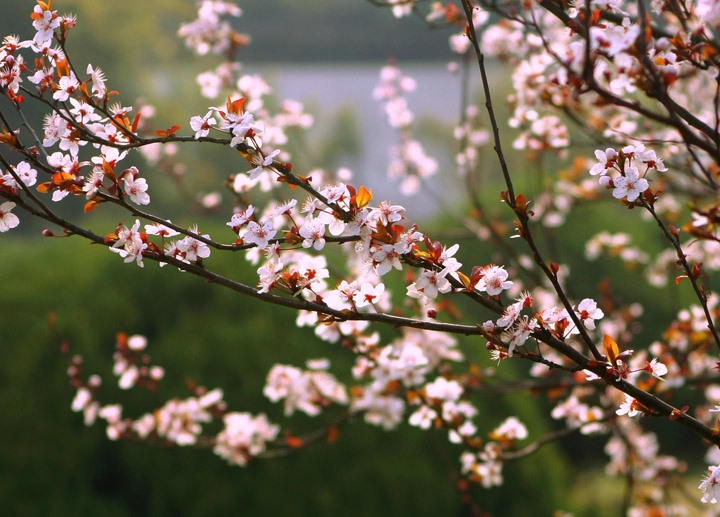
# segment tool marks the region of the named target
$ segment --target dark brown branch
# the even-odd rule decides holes
[[[678,237],[671,233],[668,228],[656,213],[653,207],[640,197],[643,207],[650,213],[657,223],[663,234],[671,244],[675,250],[679,262],[683,268],[703,309],[707,323],[707,327],[710,331],[715,341],[716,345],[720,348],[720,338],[714,324],[713,319],[708,306],[706,296],[703,289],[698,284],[692,268],[687,261],[686,255],[683,251]]]
[[[540,450],[542,446],[580,431],[585,427],[589,425],[604,421],[610,418],[614,415],[614,411],[609,411],[600,419],[584,423],[577,427],[565,428],[551,432],[528,445],[520,449],[501,453],[500,459],[504,461],[511,461],[521,459],[529,456]]]
[[[499,133],[499,129],[493,108],[488,79],[484,63],[485,56],[480,50],[473,21],[472,12],[473,8],[470,4],[469,0],[462,0],[462,4],[467,18],[468,36],[474,48],[480,70],[482,81],[485,100],[485,106],[489,116],[493,135],[494,145],[494,149],[497,155],[508,190],[509,194],[508,202],[513,209],[515,208],[515,196],[512,182],[501,144]]]
[[[507,202],[516,213],[523,229],[523,237],[531,248],[535,262],[541,269],[552,285],[580,334],[583,341],[596,359],[600,359],[600,353],[577,316],[565,293],[555,273],[549,268],[536,245],[532,236],[532,232],[529,227],[527,214],[518,210],[512,182],[501,145],[497,121],[492,106],[488,79],[484,62],[484,56],[479,47],[472,17],[472,7],[469,0],[462,0],[467,20],[469,36],[477,56],[478,65],[480,69],[487,109],[493,131],[496,152],[502,169],[508,191]]]

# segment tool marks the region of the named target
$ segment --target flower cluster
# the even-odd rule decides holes
[[[242,16],[242,11],[236,4],[217,0],[202,0],[198,2],[197,19],[181,26],[178,32],[178,36],[184,39],[187,46],[200,56],[208,53],[223,54],[233,50],[236,46],[249,43],[248,37],[233,30],[230,23],[224,18],[228,16],[237,17]]]
[[[83,411],[86,425],[91,426],[98,418],[106,423],[106,432],[109,440],[138,439],[186,447],[212,447],[215,453],[233,465],[245,466],[251,459],[266,451],[266,443],[274,441],[279,432],[279,426],[270,423],[263,413],[254,417],[249,413],[228,412],[222,390],[216,389],[209,391],[202,387],[194,388],[193,396],[184,399],[172,398],[160,407],[135,419],[123,417],[123,407],[119,404],[100,404],[97,398],[97,390],[101,384],[100,376],[92,375],[84,382],[82,372],[83,361],[81,356],[75,356],[69,360],[68,375],[77,391],[71,407],[74,412]],[[128,336],[120,332],[117,336],[113,373],[120,378],[118,384],[121,389],[138,387],[155,392],[164,376],[164,370],[158,366],[148,366],[151,358],[144,352],[147,346],[147,339],[140,335]],[[203,424],[211,424],[216,418],[222,418],[224,428],[214,437],[204,434]]]
[[[590,170],[590,175],[600,175],[599,181],[602,186],[613,189],[613,197],[620,199],[626,198],[628,202],[633,202],[644,192],[649,188],[649,183],[644,177],[650,169],[660,172],[668,171],[661,158],[659,158],[653,150],[646,150],[643,144],[624,146],[619,153],[610,147],[604,151],[596,150],[595,155],[598,161]],[[632,165],[633,160],[646,166],[642,178],[637,167]],[[613,178],[610,173],[616,169],[620,174]]]
[[[268,374],[264,393],[273,403],[284,399],[284,411],[287,416],[292,415],[296,409],[310,416],[315,416],[319,414],[323,407],[332,403],[345,405],[349,402],[345,387],[336,380],[334,376],[324,371],[330,366],[327,360],[313,360],[308,362],[309,370],[303,371],[295,367],[284,365],[275,365]]]
[[[137,385],[151,391],[155,390],[159,381],[164,377],[164,368],[157,366],[150,366],[150,357],[142,353],[147,345],[147,340],[144,336],[136,335],[129,337],[123,334],[117,334],[116,351],[113,357],[114,361],[113,374],[118,377],[118,387],[127,390]]]
[[[383,102],[385,111],[389,125],[398,130],[400,142],[390,149],[391,161],[388,167],[388,175],[391,179],[402,178],[400,189],[403,194],[408,195],[416,194],[420,187],[420,180],[432,176],[437,172],[438,164],[433,158],[427,156],[422,145],[412,137],[412,124],[414,117],[413,113],[409,110],[407,100],[404,95],[416,89],[416,84],[415,80],[405,75],[393,64],[388,64],[380,71],[380,80],[373,91],[374,98]]]

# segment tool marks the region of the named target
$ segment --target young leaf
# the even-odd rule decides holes
[[[170,136],[175,133],[175,132],[181,128],[181,126],[177,125],[172,126],[172,127],[165,130],[156,130],[155,133],[158,136],[164,138]]]
[[[604,348],[609,361],[614,367],[619,353],[618,345],[609,335],[605,334],[604,336],[603,343]]]
[[[372,199],[372,190],[368,190],[363,186],[361,186],[357,194],[356,199],[356,203],[358,208],[362,208],[366,206]]]

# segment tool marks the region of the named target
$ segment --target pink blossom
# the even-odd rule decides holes
[[[177,249],[182,253],[185,260],[189,262],[198,262],[200,259],[209,257],[211,253],[209,246],[205,243],[199,240],[189,236],[188,236],[177,242]],[[192,227],[191,231],[197,235],[197,229]],[[209,238],[209,235],[203,235],[204,238]]]
[[[247,243],[256,245],[262,249],[267,248],[270,239],[274,237],[277,232],[273,229],[273,225],[271,221],[266,221],[262,226],[254,221],[250,221],[248,224],[247,229],[242,238]]]
[[[240,228],[248,222],[252,216],[254,209],[253,205],[249,205],[246,209],[242,209],[234,213],[230,221],[226,225],[231,227],[237,234]]]
[[[103,72],[99,67],[93,68],[91,64],[88,64],[86,71],[91,77],[92,86],[91,91],[94,96],[99,99],[103,98],[106,92],[105,81],[105,77]]]
[[[214,111],[210,110],[202,117],[196,116],[192,117],[190,121],[190,125],[192,129],[195,133],[194,137],[197,139],[207,136],[212,126],[217,124],[217,122],[212,116]]]
[[[124,190],[125,192],[135,204],[142,205],[146,205],[150,203],[150,197],[147,193],[148,185],[144,178],[137,177],[131,174],[129,174],[123,177],[124,183]]]
[[[600,319],[604,317],[603,311],[597,307],[597,303],[593,299],[586,298],[581,301],[577,308],[577,312],[578,316],[585,326],[587,328],[591,330],[595,328],[595,324],[594,320]]]
[[[321,220],[309,218],[301,226],[299,230],[300,236],[304,238],[302,245],[305,248],[312,247],[317,250],[321,250],[325,244],[325,225]]]
[[[58,84],[58,88],[53,94],[53,99],[62,102],[67,101],[71,94],[79,87],[79,83],[72,72],[71,72],[69,76],[65,76],[61,77]]]
[[[595,156],[598,161],[590,170],[591,175],[605,174],[614,166],[617,159],[617,152],[611,148],[607,148],[604,152],[600,150],[595,150]]]
[[[512,281],[507,281],[508,275],[507,271],[501,266],[490,266],[486,271],[483,278],[483,286],[488,295],[493,296],[497,296],[504,290],[508,289],[514,285]]]
[[[626,167],[624,176],[621,176],[614,180],[615,187],[613,191],[613,197],[620,199],[627,197],[627,201],[630,202],[634,201],[638,198],[640,194],[649,188],[649,184],[644,178],[640,178],[637,168],[633,167]]]
[[[33,39],[36,45],[48,40],[51,40],[54,34],[54,30],[60,26],[60,21],[56,11],[44,10],[37,4],[34,9],[35,14],[41,15],[33,21],[32,24],[37,31]]]
[[[463,388],[458,382],[453,380],[449,381],[443,377],[438,377],[435,381],[425,386],[425,390],[428,397],[443,400],[451,400],[455,401],[459,399],[463,392]]]
[[[633,417],[641,412],[636,408],[635,404],[635,400],[632,396],[625,394],[625,400],[616,411],[616,414],[620,416],[627,414],[628,417]]]
[[[145,225],[145,230],[148,235],[156,235],[164,237],[173,237],[179,235],[180,233],[165,225],[161,223],[155,223],[157,224]],[[169,223],[171,221],[166,221]]]
[[[8,201],[0,204],[0,232],[6,232],[11,229],[17,227],[19,223],[19,219],[16,215],[11,213],[11,211],[17,204]]]

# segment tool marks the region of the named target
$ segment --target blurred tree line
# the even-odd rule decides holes
[[[382,61],[392,57],[403,60],[426,60],[448,59],[452,56],[446,41],[450,33],[445,30],[428,31],[424,22],[415,16],[396,20],[387,9],[380,9],[363,0],[238,0],[237,4],[243,9],[243,15],[233,22],[235,29],[250,34],[253,43],[239,53],[240,60],[254,63],[271,62],[281,63],[351,61]],[[61,13],[72,12],[81,16],[82,22],[75,30],[73,52],[77,59],[84,58],[78,41],[92,42],[92,47],[85,49],[86,55],[103,56],[102,63],[110,71],[109,62],[117,70],[130,64],[138,66],[179,59],[188,60],[189,53],[182,48],[182,44],[174,35],[180,24],[194,18],[194,2],[187,0],[155,0],[151,3],[135,0],[121,2],[89,2],[81,0],[54,1],[52,6]],[[24,37],[33,36],[29,15],[35,2],[31,0],[3,0],[0,30],[3,34],[18,33]]]

